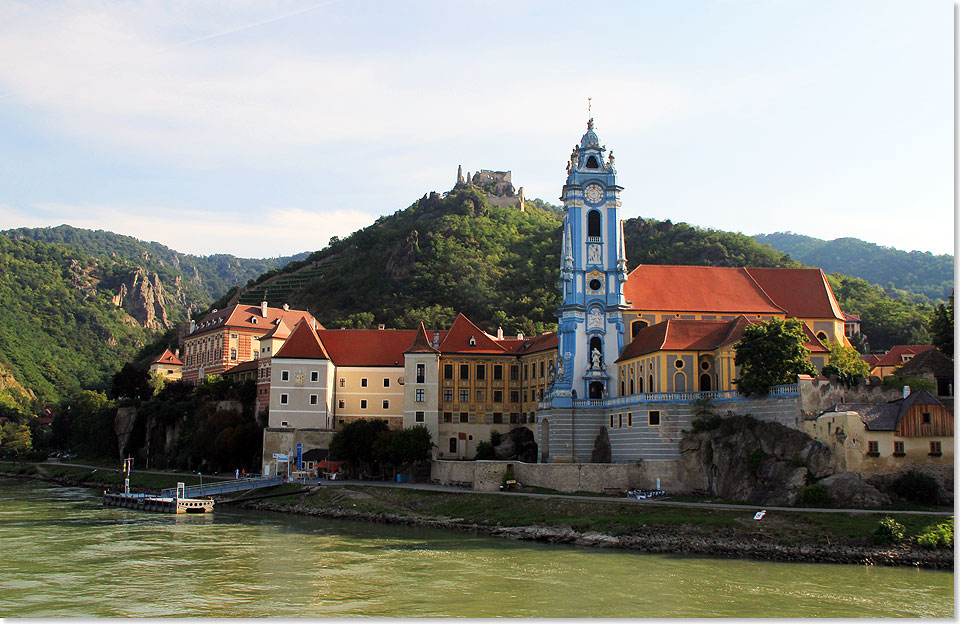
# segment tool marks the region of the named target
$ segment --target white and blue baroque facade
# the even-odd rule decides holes
[[[586,132],[571,152],[561,198],[565,209],[559,277],[562,300],[557,312],[559,348],[553,391],[539,405],[537,417],[541,462],[590,462],[594,443],[602,428],[607,428],[613,462],[630,462],[638,459],[674,462],[679,459],[679,441],[696,416],[694,401],[705,397],[717,402],[715,408],[750,414],[761,420],[776,420],[788,426],[797,426],[798,398],[795,385],[771,389],[771,397],[759,401],[743,399],[734,392],[643,393],[617,397],[617,371],[615,363],[625,347],[623,311],[642,304],[625,300],[623,287],[628,275],[620,210],[622,188],[617,184],[613,153],[601,145],[590,118]]]

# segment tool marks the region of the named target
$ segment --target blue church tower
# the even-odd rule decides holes
[[[620,211],[622,186],[617,186],[613,152],[606,156],[606,147],[601,146],[591,117],[579,145],[573,148],[567,168],[567,176],[561,198],[565,210],[559,286],[562,293],[562,302],[558,309],[559,352],[556,379],[552,396],[553,405],[559,408],[574,407],[576,401],[607,398],[616,395],[616,361],[623,348],[624,325],[622,313],[627,307],[623,292],[627,271]]]

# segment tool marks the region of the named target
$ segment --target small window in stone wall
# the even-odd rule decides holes
[[[878,441],[868,441],[868,455],[873,456],[879,456],[879,445]]]
[[[452,412],[444,412],[443,417],[443,422],[448,423],[452,423]]]
[[[311,374],[311,382],[318,382],[319,380],[319,372],[317,371],[312,371]]]
[[[280,397],[280,405],[284,405],[288,404],[288,395],[286,394],[281,394]]]
[[[424,412],[422,411],[417,411],[415,414],[415,422],[421,423],[424,422]]]
[[[632,427],[632,412],[628,412],[627,415],[627,427]]]
[[[900,457],[905,456],[904,441],[894,441],[894,456],[898,456]]]
[[[648,424],[651,426],[660,426],[660,419],[661,415],[659,410],[652,410],[648,412]]]
[[[614,428],[614,414],[611,413],[609,416],[609,428]]]
[[[929,456],[942,456],[942,447],[940,441],[930,441],[930,451]]]

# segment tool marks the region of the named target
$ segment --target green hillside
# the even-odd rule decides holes
[[[429,326],[448,326],[457,312],[463,312],[488,331],[535,333],[556,327],[555,309],[559,303],[557,284],[563,210],[540,200],[528,201],[526,211],[490,206],[482,193],[474,189],[457,189],[445,195],[425,198],[354,233],[301,260],[251,282],[238,299],[245,303],[265,299],[275,306],[285,303],[310,310],[328,327],[372,327],[381,322],[391,327],[412,327],[422,320]],[[787,255],[745,235],[650,219],[635,218],[624,221],[624,236],[629,267],[643,263],[778,267],[804,266]],[[843,310],[863,315],[863,331],[870,336],[872,348],[882,349],[898,343],[920,343],[929,341],[928,323],[932,308],[922,298],[905,293],[898,300],[864,281],[841,274],[831,277]],[[235,290],[213,306],[223,307],[237,298]]]
[[[908,252],[881,246],[854,238],[840,238],[830,241],[788,232],[753,236],[757,241],[770,246],[810,266],[818,266],[827,272],[841,272],[885,287],[888,293],[895,297],[903,296],[897,291],[907,291],[925,296],[933,303],[945,302],[954,289],[954,257],[950,255],[934,255],[929,252],[912,251]]]
[[[167,308],[171,320],[187,320],[189,312],[205,308],[235,285],[242,284],[269,271],[305,257],[306,252],[292,256],[260,259],[240,258],[227,254],[200,256],[181,253],[155,242],[145,242],[135,238],[102,230],[90,230],[61,225],[47,228],[20,228],[4,231],[7,237],[68,245],[89,256],[127,262],[159,277],[168,292],[173,295],[172,309]]]
[[[65,245],[43,243],[0,236],[0,299],[3,303],[3,311],[0,315],[0,369],[4,369],[42,401],[59,400],[82,388],[104,388],[110,376],[126,362],[134,359],[138,350],[155,336],[111,302],[113,292],[103,285],[116,281],[119,273],[129,270],[124,263],[98,260]]]

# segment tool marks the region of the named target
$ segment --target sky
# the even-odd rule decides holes
[[[162,243],[185,253],[269,257],[313,250],[413,203],[427,192],[452,189],[457,171],[508,170],[525,195],[558,204],[570,150],[586,129],[589,97],[600,141],[615,153],[625,219],[640,216],[750,234],[790,231],[826,239],[851,236],[899,249],[954,253],[954,3],[950,0],[686,0],[578,2],[555,0],[380,0],[2,1],[0,9],[0,229],[60,225],[108,230]]]

